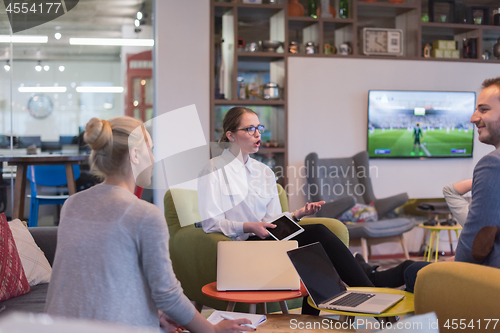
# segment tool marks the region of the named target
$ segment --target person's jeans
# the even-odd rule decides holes
[[[418,271],[424,267],[432,263],[430,262],[419,261],[412,264],[405,270],[404,275],[406,287],[406,291],[413,293]]]

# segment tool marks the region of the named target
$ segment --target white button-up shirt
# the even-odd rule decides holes
[[[270,222],[282,214],[274,173],[268,166],[251,158],[244,164],[227,149],[219,156],[214,158],[210,162],[202,171],[198,180],[198,200],[200,213],[202,220],[202,226],[205,232],[221,232],[234,240],[246,240],[251,234],[243,232],[243,222]]]

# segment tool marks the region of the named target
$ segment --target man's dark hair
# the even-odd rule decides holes
[[[495,77],[497,78],[486,79],[482,84],[482,89],[485,89],[491,86],[496,86],[499,90],[500,88],[500,77]]]

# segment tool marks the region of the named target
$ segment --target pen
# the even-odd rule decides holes
[[[224,314],[221,314],[221,316],[223,319],[230,320],[234,320],[236,319],[232,317]],[[256,327],[250,324],[244,324],[241,326],[246,326],[251,328],[256,329]]]

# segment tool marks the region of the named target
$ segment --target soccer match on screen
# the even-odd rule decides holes
[[[367,144],[370,158],[419,158],[442,157],[472,157],[474,130],[473,124],[469,122],[475,108],[475,92],[412,91],[387,91],[371,90],[369,94],[368,113],[368,137]]]

